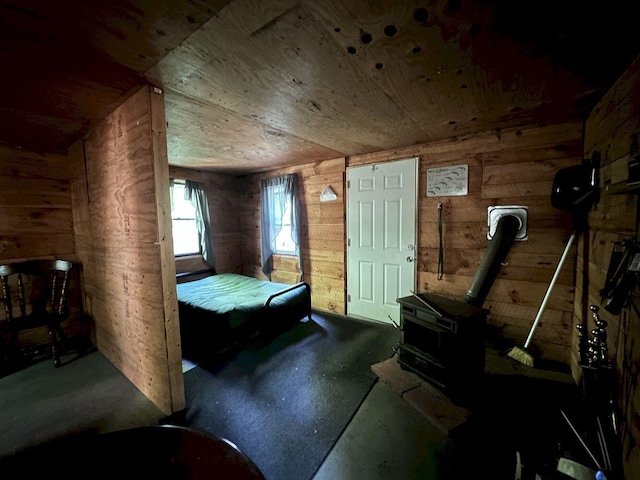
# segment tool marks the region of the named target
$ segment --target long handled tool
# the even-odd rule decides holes
[[[527,350],[532,339],[535,331],[541,318],[566,258],[574,242],[578,232],[574,231],[569,239],[556,269],[539,309],[523,347],[513,347],[508,353],[509,357],[527,366],[533,367],[534,363],[533,357]]]

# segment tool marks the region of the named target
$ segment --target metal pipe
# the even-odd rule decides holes
[[[464,302],[481,308],[485,300],[510,249],[522,222],[516,215],[504,215],[498,219],[496,230],[491,240],[484,256],[464,297]]]
[[[560,410],[561,414],[576,437],[582,446],[589,455],[596,466],[599,470],[603,469],[595,456],[589,448],[586,443],[580,435],[567,416],[563,410]]]

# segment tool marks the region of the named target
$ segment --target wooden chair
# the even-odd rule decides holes
[[[51,353],[55,367],[59,367],[61,363],[60,356],[60,343],[68,339],[60,324],[66,317],[66,308],[69,280],[69,273],[72,267],[72,263],[64,260],[37,260],[10,264],[0,265],[1,300],[4,306],[6,328],[9,333],[9,347],[7,351],[9,359],[14,359],[19,353],[19,335],[21,331],[43,327],[48,329]]]

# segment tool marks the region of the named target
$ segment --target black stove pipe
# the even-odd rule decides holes
[[[507,214],[499,218],[494,235],[490,241],[484,256],[464,297],[464,302],[477,307],[482,307],[483,304],[512,245],[516,235],[521,225],[521,221],[517,216]]]

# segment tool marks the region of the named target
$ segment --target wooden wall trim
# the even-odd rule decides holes
[[[157,241],[160,247],[160,261],[163,297],[164,301],[164,323],[166,335],[166,351],[169,380],[169,388],[171,405],[169,411],[174,412],[185,409],[185,402],[184,379],[182,369],[182,352],[175,276],[176,272],[173,249],[171,211],[169,189],[169,167],[167,150],[166,121],[163,91],[157,87],[150,87],[148,91],[150,96],[151,134],[155,187],[155,192],[158,232],[158,237]]]

